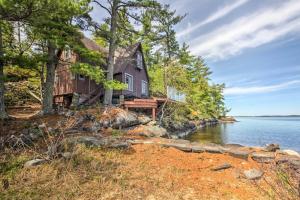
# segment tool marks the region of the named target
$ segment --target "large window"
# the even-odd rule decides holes
[[[133,91],[133,76],[129,74],[125,73],[125,82],[127,85],[127,90],[129,91]]]
[[[143,67],[143,58],[141,52],[138,51],[137,54],[137,67],[140,69],[144,68]]]
[[[146,81],[142,80],[141,85],[142,83],[142,88],[141,86],[142,90],[142,95],[148,95],[148,83]]]

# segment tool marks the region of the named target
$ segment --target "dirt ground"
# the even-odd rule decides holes
[[[0,188],[0,199],[146,199],[150,200],[159,199],[261,199],[298,199],[289,190],[284,181],[278,177],[278,171],[273,169],[271,165],[260,165],[253,161],[247,161],[221,154],[198,153],[187,153],[171,148],[167,148],[151,145],[134,145],[131,150],[123,151],[99,149],[95,148],[91,149],[80,146],[70,161],[60,159],[32,168],[23,168],[23,163],[31,157],[33,153],[25,153],[15,156],[7,154],[1,157],[1,181],[8,180],[9,188]],[[243,177],[243,169],[262,169],[265,173],[261,180],[248,180]],[[225,163],[232,164],[232,168],[214,172],[210,169]]]

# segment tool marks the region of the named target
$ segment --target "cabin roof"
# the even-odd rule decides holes
[[[134,56],[137,50],[137,49],[141,47],[141,43],[139,42],[124,48],[118,48],[115,53],[115,59],[114,74],[121,73],[124,71],[128,64],[134,60]],[[100,46],[94,41],[86,37],[83,37],[81,40],[82,44],[88,49],[95,51],[98,51],[106,55],[108,55],[108,49]],[[145,69],[147,74],[148,77],[147,69]]]
[[[81,40],[82,44],[86,47],[85,48],[95,51],[98,51],[102,53],[106,54],[108,53],[108,49],[106,48],[104,48],[95,43],[94,41],[86,37],[83,37]]]

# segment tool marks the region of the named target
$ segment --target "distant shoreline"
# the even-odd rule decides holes
[[[260,115],[258,116],[233,116],[236,117],[300,117],[300,115]]]

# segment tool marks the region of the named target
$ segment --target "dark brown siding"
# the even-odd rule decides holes
[[[98,85],[95,81],[91,80],[87,77],[84,77],[84,79],[82,79],[81,80],[80,75],[76,75],[76,86],[74,91],[79,94],[88,94],[92,92],[97,89],[99,89],[99,93],[102,86]]]
[[[149,90],[149,82],[147,74],[145,67],[145,63],[143,66],[143,69],[140,69],[136,67],[136,63],[135,61],[129,64],[128,65],[123,72],[122,77],[122,82],[125,82],[125,73],[129,74],[133,76],[133,92],[126,90],[123,91],[123,95],[128,96],[133,96],[139,98],[145,98],[145,96],[142,96],[142,80],[146,81],[148,86],[148,92]],[[149,91],[148,94],[146,97],[149,97]],[[136,57],[136,53],[134,56]]]
[[[54,90],[54,95],[61,95],[70,94],[74,92],[74,85],[75,81],[72,78],[72,76],[68,66],[66,65],[61,65],[63,66],[59,66],[57,70],[56,70]]]

